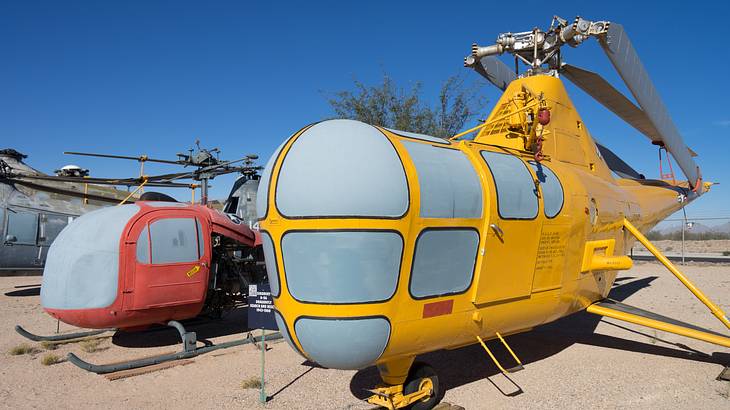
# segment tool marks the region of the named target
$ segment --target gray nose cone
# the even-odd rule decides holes
[[[385,350],[390,336],[390,324],[384,317],[343,320],[341,319],[305,318],[298,319],[295,324],[295,331],[301,345],[306,354],[319,364],[328,368],[353,370],[360,369],[373,365]]]
[[[398,218],[406,213],[409,205],[407,180],[401,160],[389,139],[375,127],[361,122],[349,120],[329,120],[317,124],[304,131],[293,143],[283,159],[276,188],[276,207],[283,216],[294,218],[334,217],[373,217]]]

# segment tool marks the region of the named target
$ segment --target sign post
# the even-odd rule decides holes
[[[260,347],[261,351],[261,376],[259,401],[265,404],[268,398],[265,389],[265,367],[266,339],[265,330],[278,330],[274,314],[274,308],[269,283],[262,284],[257,284],[249,285],[248,300],[248,327],[251,329],[261,329]]]

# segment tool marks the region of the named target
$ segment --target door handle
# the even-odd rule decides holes
[[[501,240],[503,238],[504,234],[503,230],[496,224],[493,223],[488,226],[495,232],[495,233],[497,237]]]

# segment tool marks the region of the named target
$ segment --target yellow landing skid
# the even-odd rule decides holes
[[[586,311],[596,314],[680,335],[726,347],[730,347],[730,337],[689,324],[636,308],[609,300],[605,300],[588,306]],[[703,303],[726,327],[730,328],[730,321],[724,312],[685,276],[629,221],[624,219],[623,226],[629,232],[641,243]]]
[[[504,368],[489,349],[481,337],[477,335],[476,338],[492,360],[502,373],[513,373],[524,369],[522,363],[500,334],[499,332],[495,332],[497,336],[502,343],[506,348],[515,360],[517,362],[517,366],[507,369]]]

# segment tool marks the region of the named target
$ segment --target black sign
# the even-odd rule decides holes
[[[248,300],[248,328],[255,329],[279,330],[275,320],[273,300],[270,291],[270,287],[267,282],[262,284],[255,284],[249,285]]]

